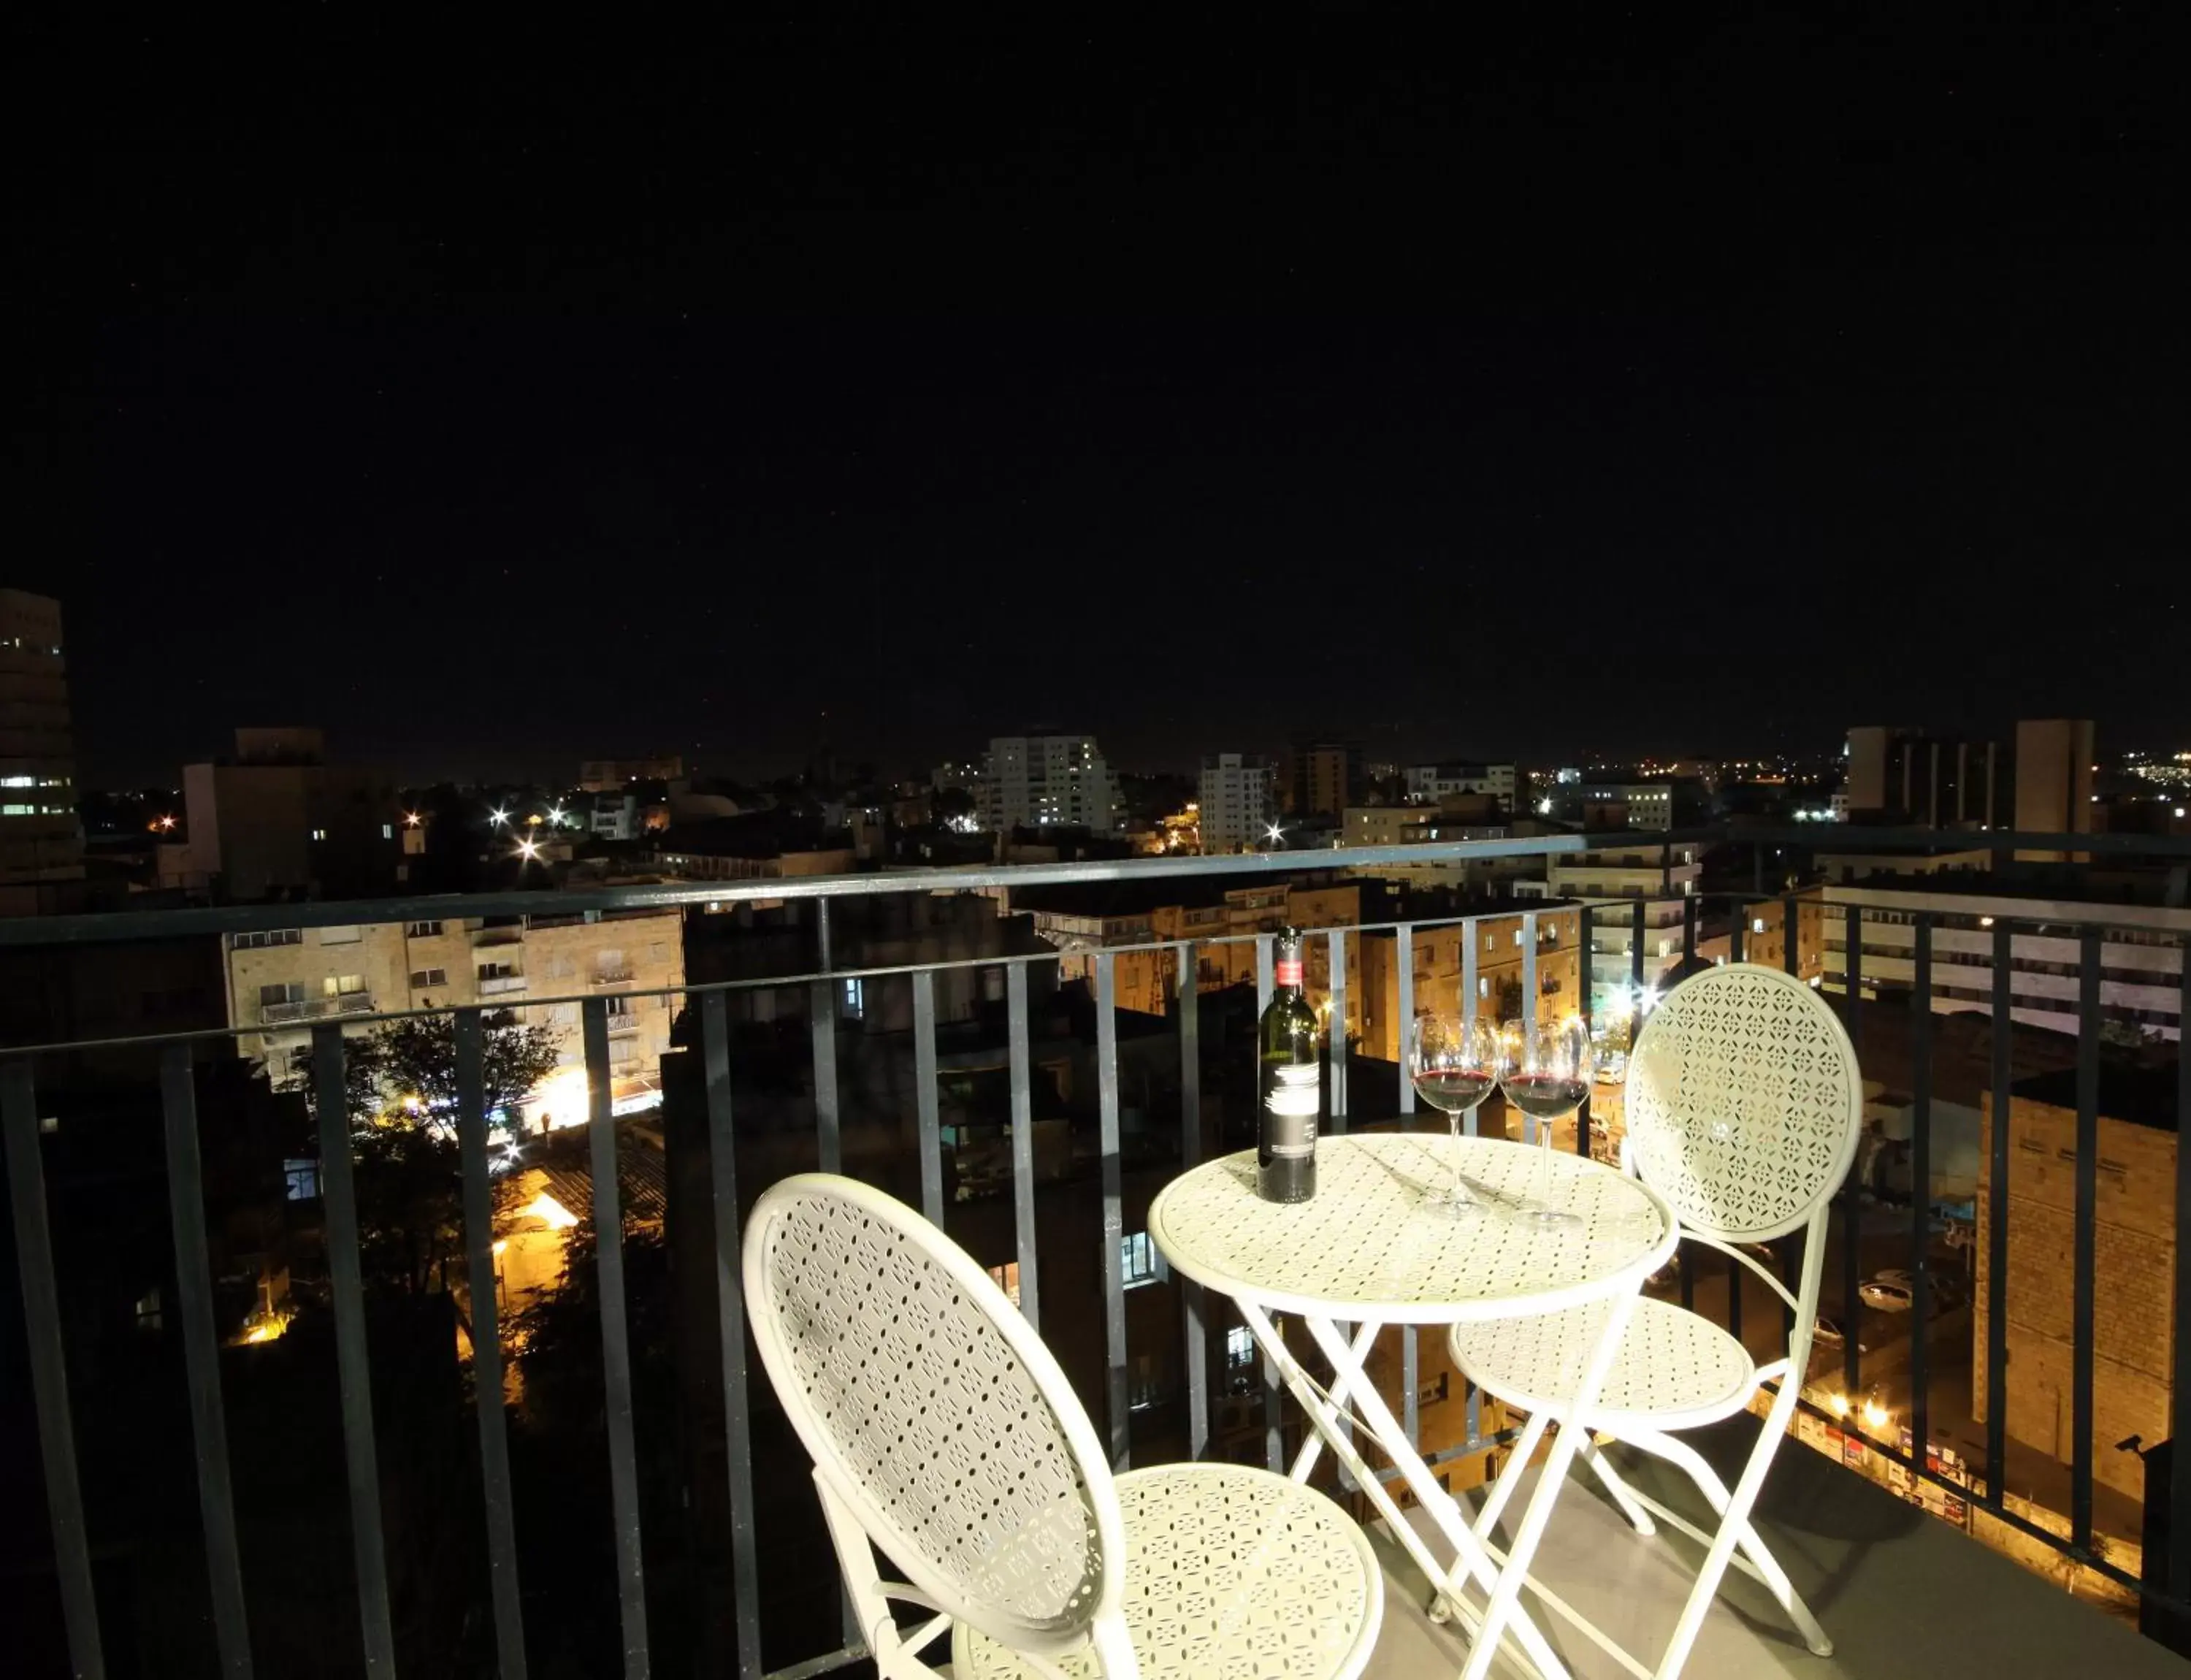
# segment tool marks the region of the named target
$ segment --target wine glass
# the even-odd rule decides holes
[[[1540,1147],[1538,1191],[1527,1216],[1546,1224],[1579,1224],[1579,1216],[1553,1208],[1550,1203],[1553,1121],[1578,1109],[1587,1095],[1593,1057],[1586,1024],[1577,1016],[1561,1022],[1529,1027],[1514,1022],[1500,1036],[1500,1083],[1507,1100],[1536,1123]]]
[[[1455,1217],[1479,1211],[1480,1204],[1466,1190],[1461,1176],[1459,1141],[1462,1115],[1471,1112],[1487,1099],[1497,1081],[1500,1057],[1497,1035],[1482,1023],[1461,1015],[1419,1017],[1412,1025],[1408,1067],[1414,1090],[1425,1102],[1445,1113],[1455,1146],[1453,1151],[1453,1182],[1449,1189],[1433,1190],[1425,1199],[1427,1204],[1448,1208]]]

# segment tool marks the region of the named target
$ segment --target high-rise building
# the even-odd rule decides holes
[[[1200,774],[1198,817],[1202,846],[1205,852],[1228,852],[1248,849],[1261,840],[1277,816],[1274,768],[1267,758],[1226,752],[1204,759]]]
[[[83,834],[76,812],[77,792],[60,607],[54,599],[13,589],[0,589],[0,884],[25,885],[81,880],[84,875]]]
[[[174,884],[241,901],[314,893],[343,896],[388,891],[405,875],[398,830],[404,819],[392,778],[378,772],[327,765],[321,732],[315,729],[238,729],[232,758],[184,766],[184,790],[191,830],[185,855],[162,868]]]
[[[2022,834],[2089,833],[2092,828],[2092,772],[2097,768],[2093,723],[2088,720],[2026,720],[2017,725],[2015,766],[2015,829]],[[2021,851],[2017,857],[2026,860],[2062,862],[2068,854],[2048,851]]]
[[[1031,734],[993,738],[983,764],[980,793],[985,827],[1004,832],[1017,827],[1083,827],[1098,832],[1113,828],[1115,790],[1109,769],[1092,736],[1076,734]]]
[[[1993,827],[2007,818],[1998,743],[1932,737],[1918,730],[1900,726],[1868,726],[1851,728],[1847,735],[1846,794],[1851,818],[1910,823],[1926,828]]]
[[[1286,811],[1295,815],[1341,817],[1349,806],[1359,803],[1363,784],[1362,750],[1358,743],[1341,742],[1296,742],[1289,751],[1283,766],[1282,794]]]

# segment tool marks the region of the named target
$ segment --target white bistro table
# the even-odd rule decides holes
[[[1253,1151],[1194,1167],[1164,1187],[1149,1210],[1149,1233],[1171,1267],[1206,1288],[1228,1296],[1315,1427],[1292,1466],[1295,1480],[1306,1480],[1321,1444],[1329,1444],[1432,1582],[1471,1580],[1488,1595],[1480,1620],[1454,1591],[1449,1597],[1476,1629],[1463,1680],[1482,1680],[1509,1624],[1528,1660],[1549,1680],[1567,1680],[1568,1672],[1517,1597],[1585,1431],[1560,1430],[1504,1562],[1487,1546],[1487,1535],[1529,1455],[1515,1453],[1475,1527],[1438,1483],[1364,1370],[1363,1358],[1381,1328],[1525,1318],[1592,1302],[1605,1302],[1602,1334],[1562,1381],[1579,1409],[1595,1400],[1644,1280],[1667,1261],[1679,1238],[1673,1210],[1645,1185],[1574,1153],[1553,1153],[1544,1203],[1577,1216],[1574,1223],[1532,1220],[1544,1169],[1538,1148],[1487,1137],[1360,1132],[1323,1136],[1317,1144],[1317,1193],[1309,1203],[1278,1205],[1257,1197]],[[1340,1409],[1351,1405],[1454,1552],[1454,1560],[1437,1561],[1357,1449]],[[1297,1314],[1334,1372],[1328,1390],[1312,1380],[1272,1328],[1272,1313]],[[1425,1199],[1449,1181],[1454,1153],[1480,1210],[1459,1219]]]

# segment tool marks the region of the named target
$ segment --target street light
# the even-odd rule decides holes
[[[491,812],[491,820],[497,827],[508,823],[509,813],[506,808],[495,808]]]
[[[538,845],[529,838],[519,841],[515,855],[521,861],[536,861],[538,856]]]

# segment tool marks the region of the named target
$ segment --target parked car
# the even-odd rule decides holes
[[[1914,1284],[1908,1273],[1901,1272],[1882,1272],[1861,1285],[1858,1293],[1864,1303],[1879,1311],[1889,1313],[1906,1313],[1913,1308],[1915,1294]]]

